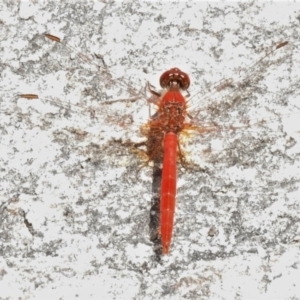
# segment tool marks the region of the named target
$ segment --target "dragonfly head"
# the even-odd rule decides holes
[[[190,80],[188,75],[177,68],[173,68],[163,73],[160,78],[160,84],[162,88],[168,88],[176,86],[176,85],[180,87],[179,88],[183,90],[187,90],[190,85]]]

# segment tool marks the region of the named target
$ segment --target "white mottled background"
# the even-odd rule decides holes
[[[116,2],[2,1],[0,5],[1,76],[0,87],[1,105],[0,180],[0,299],[300,299],[299,276],[300,244],[299,81],[299,32],[300,6],[296,3],[252,3],[152,2],[132,1]],[[146,123],[149,113],[143,92],[147,80],[159,90],[158,79],[163,71],[176,66],[188,73],[192,81],[190,92],[194,97],[190,108],[203,107],[200,117],[205,124],[238,124],[243,127],[248,119],[256,122],[265,119],[266,123],[239,130],[223,131],[187,139],[186,154],[206,171],[179,168],[176,222],[170,255],[157,259],[148,233],[151,195],[151,170],[137,154],[130,151],[121,143],[143,141],[138,124]],[[223,92],[203,97],[209,84],[224,78],[242,79],[249,65],[261,57],[269,47],[284,40],[290,43],[265,62],[254,67],[249,75],[254,81],[231,92]],[[84,62],[60,45],[45,39],[42,33],[51,33],[65,40],[77,50],[90,56],[95,53],[103,57],[107,70]],[[23,93],[36,93],[41,99],[28,101],[17,96]],[[103,101],[138,97],[136,102],[119,102],[103,105]],[[96,108],[95,118],[90,118],[90,107]],[[92,61],[103,67],[101,58]],[[213,227],[216,231],[212,237],[207,234]]]

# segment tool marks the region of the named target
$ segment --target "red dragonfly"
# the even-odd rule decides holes
[[[185,158],[181,146],[179,139],[179,135],[185,135],[182,133],[192,131],[197,132],[201,135],[207,134],[213,132],[217,133],[226,130],[234,132],[261,125],[265,123],[271,123],[278,118],[263,119],[247,120],[238,126],[227,123],[224,125],[217,124],[212,121],[204,123],[202,114],[206,109],[200,110],[192,100],[196,95],[189,100],[181,93],[190,87],[190,79],[188,75],[177,68],[172,68],[161,75],[160,80],[160,84],[164,91],[162,94],[154,91],[148,85],[148,89],[153,96],[148,101],[155,104],[157,108],[157,112],[151,117],[148,123],[144,127],[143,132],[147,139],[145,143],[147,156],[149,161],[162,162],[161,192],[160,201],[160,225],[159,234],[161,238],[162,254],[168,254],[170,247],[172,238],[174,219],[176,192],[177,170],[177,161],[181,162],[189,168],[189,164],[185,162]],[[273,64],[280,64],[283,58],[271,59],[274,55],[288,44],[288,42],[281,42],[272,47],[257,61],[248,68],[243,78],[237,83],[231,80],[220,81],[209,87],[209,92],[204,98],[209,98],[218,93],[221,95],[223,91],[227,90],[224,97],[232,96],[239,89],[251,87],[251,83],[259,79],[256,73],[258,67],[266,68]],[[73,52],[75,52],[80,59],[91,63],[88,57],[79,53],[69,45],[61,41],[58,37],[46,33],[47,38],[55,42],[60,43]],[[136,98],[145,98],[144,94],[136,90],[131,83],[124,80],[117,83],[123,87],[125,87],[135,94]],[[36,99],[39,97],[34,94],[22,94],[21,97],[28,99]],[[90,111],[92,115],[98,114],[96,108]],[[188,105],[191,109],[188,113]],[[77,109],[75,106],[70,109]],[[57,101],[56,105],[60,105]]]

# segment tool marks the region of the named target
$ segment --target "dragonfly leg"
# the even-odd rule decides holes
[[[191,96],[189,91],[187,89],[186,91],[187,95],[186,93],[185,98],[189,98]]]
[[[148,91],[152,94],[152,98],[151,96],[148,100],[147,99],[148,103],[151,103],[157,106],[158,106],[160,102],[161,94],[152,89],[153,87],[149,84],[151,83],[147,82],[147,87]],[[151,116],[151,113],[150,114]]]
[[[148,81],[147,83],[147,88],[149,92],[153,95],[157,97],[161,97],[161,94],[152,89],[153,87]]]

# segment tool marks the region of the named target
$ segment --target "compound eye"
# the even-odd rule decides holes
[[[184,90],[185,90],[189,87],[190,83],[190,80],[188,75],[177,68],[173,68],[163,73],[160,78],[160,84],[162,88],[166,88],[169,87],[171,82],[175,81],[179,84],[181,89]]]

